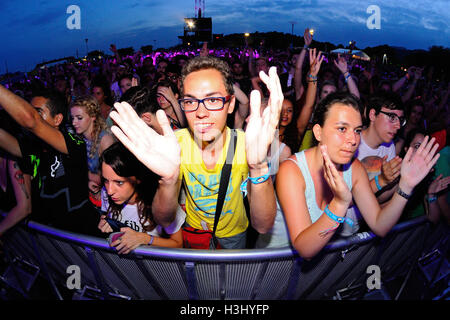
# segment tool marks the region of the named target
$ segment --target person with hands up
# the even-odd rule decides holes
[[[294,155],[281,165],[276,180],[277,195],[286,218],[286,222],[292,244],[302,257],[310,259],[317,255],[335,234],[339,235],[346,226],[351,226],[355,223],[347,213],[352,201],[356,203],[364,219],[375,234],[384,237],[398,220],[415,186],[425,177],[440,156],[436,152],[438,145],[427,137],[413,156],[411,147],[401,164],[401,177],[397,191],[389,202],[381,209],[372,191],[366,171],[358,159],[353,158],[359,144],[362,126],[361,107],[357,98],[346,93],[333,93],[320,102],[315,113],[313,132],[318,145]]]
[[[155,222],[152,212],[152,200],[158,184],[158,177],[141,164],[121,143],[117,142],[112,145],[101,154],[102,179],[104,186],[102,190],[102,210],[106,214],[101,216],[98,228],[104,233],[110,233],[114,231],[105,218],[108,217],[128,226],[120,228],[121,236],[109,245],[116,248],[119,254],[127,254],[141,245],[147,245],[167,247],[182,247],[182,233],[181,228],[185,219],[185,213],[180,207],[177,211],[175,219],[171,224],[164,228]]]
[[[338,56],[337,60],[333,60],[334,64],[337,68],[342,74],[347,85],[349,92],[355,96],[359,99],[360,97],[358,87],[349,71],[346,58],[341,56],[339,53]]]
[[[221,171],[231,141],[231,131],[226,125],[227,115],[233,112],[236,100],[233,93],[232,75],[228,65],[218,58],[208,56],[191,59],[183,69],[182,73],[180,105],[186,116],[188,128],[173,132],[163,111],[159,109],[157,116],[163,130],[163,135],[159,135],[145,124],[126,103],[116,104],[116,111],[110,115],[118,124],[111,129],[119,140],[146,166],[161,177],[152,205],[152,211],[158,224],[164,226],[173,222],[181,186],[186,194],[186,225],[198,229],[213,229],[214,219]],[[245,248],[248,223],[241,191],[248,192],[251,223],[258,232],[265,233],[272,227],[276,211],[275,195],[269,172],[267,157],[268,149],[274,138],[283,99],[281,88],[275,68],[271,68],[268,75],[261,71],[260,77],[270,91],[269,104],[261,114],[261,95],[256,90],[251,93],[250,104],[251,112],[245,133],[236,129],[237,139],[230,178],[221,216],[215,233],[222,248]]]

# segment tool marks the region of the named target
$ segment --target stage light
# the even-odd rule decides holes
[[[193,21],[191,20],[187,21],[187,24],[189,28],[193,28],[195,25]]]
[[[309,31],[310,35],[313,36],[315,31],[312,27]]]
[[[249,37],[251,35],[249,33],[245,33],[244,35],[245,37]]]

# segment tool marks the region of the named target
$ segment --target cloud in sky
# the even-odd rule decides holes
[[[110,43],[116,43],[119,47],[134,46],[136,50],[142,45],[156,43],[157,46],[168,47],[179,43],[177,36],[182,34],[184,18],[194,15],[194,0],[140,0],[124,1],[112,0],[106,1],[90,0],[58,1],[0,0],[0,36],[4,42],[0,49],[0,59],[7,60],[11,70],[23,67],[25,59],[29,67],[34,62],[71,55],[78,49],[81,55],[85,53],[84,39],[89,38],[89,50],[99,49],[107,51]],[[290,22],[295,20],[294,33],[301,36],[305,27],[313,27],[317,30],[315,38],[320,41],[327,41],[337,44],[355,40],[362,47],[386,44],[426,49],[432,45],[450,46],[450,13],[448,9],[448,0],[398,0],[394,2],[386,0],[365,0],[361,1],[343,0],[207,0],[204,15],[213,17],[213,32],[226,34],[258,31],[262,32],[275,31],[290,33],[292,26]],[[70,30],[66,29],[67,7],[72,4],[80,5],[82,24],[81,30]],[[381,8],[381,30],[367,30],[366,21],[370,14],[365,11],[373,3]],[[5,72],[0,62],[0,73]]]

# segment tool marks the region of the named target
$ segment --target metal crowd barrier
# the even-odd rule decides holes
[[[449,228],[442,225],[434,226],[423,217],[397,224],[386,237],[380,238],[369,232],[359,233],[347,239],[331,242],[312,260],[307,261],[298,256],[297,252],[290,247],[273,249],[219,250],[214,251],[204,250],[164,248],[141,246],[128,255],[118,255],[104,239],[67,232],[31,221],[15,228],[4,236],[4,251],[10,265],[0,279],[26,295],[39,273],[48,281],[57,299],[64,299],[60,289],[69,287],[74,268],[79,271],[80,281],[72,283],[74,293],[72,299],[203,300],[279,300],[358,299],[368,292],[368,266],[377,266],[381,272],[381,281],[385,282],[401,275],[408,275],[421,257],[434,250],[448,250]]]

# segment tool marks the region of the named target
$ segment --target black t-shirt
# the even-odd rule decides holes
[[[89,200],[88,187],[88,174],[86,148],[85,142],[77,136],[65,131],[61,131],[64,137],[68,151],[67,155],[56,150],[41,140],[37,139],[24,138],[19,140],[21,151],[24,159],[29,160],[31,164],[31,173],[33,177],[32,191],[34,203],[31,219],[59,228],[70,231],[88,234],[97,235],[97,225],[100,217]]]

